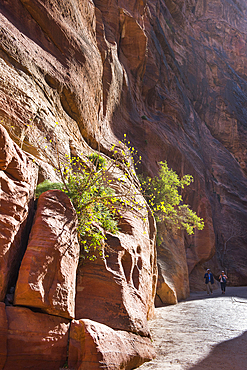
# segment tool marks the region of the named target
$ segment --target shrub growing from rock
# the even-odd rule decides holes
[[[166,161],[164,162],[160,162],[160,170],[157,176],[153,178],[146,176],[140,176],[140,181],[142,185],[142,192],[154,214],[157,223],[164,222],[168,228],[183,229],[190,235],[194,233],[194,229],[202,230],[204,226],[203,219],[197,216],[196,212],[192,211],[188,205],[184,204],[180,190],[189,185],[194,181],[192,175],[185,175],[180,179],[176,172],[169,168]]]
[[[126,142],[126,135],[124,135],[124,143],[120,142],[118,149],[114,144],[111,150],[111,158],[104,158],[98,151],[89,155],[86,160],[79,157],[67,157],[66,162],[62,163],[57,150],[57,163],[51,163],[61,179],[61,183],[52,183],[47,180],[38,186],[36,191],[37,195],[46,190],[55,188],[64,190],[70,198],[76,210],[78,218],[78,233],[82,254],[94,259],[96,248],[102,255],[102,249],[105,243],[105,230],[114,234],[118,232],[118,221],[123,211],[127,209],[135,212],[137,216],[145,219],[145,205],[139,200],[144,196],[154,215],[157,222],[165,222],[168,228],[185,229],[188,234],[193,234],[195,228],[202,230],[204,226],[203,220],[185,204],[179,191],[185,187],[190,185],[193,180],[192,175],[185,175],[180,179],[176,172],[169,168],[166,162],[160,162],[160,171],[155,178],[139,176],[139,182],[136,176],[133,165],[141,161],[141,156],[136,162],[133,158],[138,156],[135,148],[129,146],[131,142]],[[118,182],[117,193],[115,189]]]

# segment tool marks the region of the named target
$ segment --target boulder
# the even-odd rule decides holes
[[[68,365],[69,367],[77,370],[91,370],[102,369],[115,370],[130,370],[142,365],[145,361],[149,361],[155,357],[155,353],[150,339],[148,338],[141,337],[137,335],[123,331],[116,331],[107,326],[90,320],[85,319],[83,320],[73,320],[71,324],[70,335]]]
[[[77,216],[71,201],[65,193],[59,190],[50,190],[40,195],[38,202],[37,209],[26,252],[22,261],[17,282],[15,293],[14,304],[25,306],[34,307],[51,314],[69,318],[74,318],[74,311],[76,272],[79,259],[79,246],[77,238]]]
[[[58,369],[65,364],[67,356],[67,350],[69,326],[69,320],[51,315],[31,311],[30,309],[22,307],[6,307],[6,311],[8,323],[8,352],[4,370],[20,370],[24,369],[51,370]]]
[[[0,125],[0,217],[0,300],[4,300],[8,287],[14,285],[16,280],[19,265],[27,244],[28,234],[31,226],[32,218],[34,211],[34,204],[33,200],[35,187],[37,182],[38,174],[37,168],[33,163],[24,153],[12,140],[4,127]]]

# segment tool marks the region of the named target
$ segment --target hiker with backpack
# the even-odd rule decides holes
[[[223,270],[220,276],[219,275],[219,279],[221,286],[222,294],[225,294],[226,282],[228,278],[226,277],[228,276],[226,276],[224,271]]]

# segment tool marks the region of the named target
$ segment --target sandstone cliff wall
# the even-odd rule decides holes
[[[0,5],[0,121],[17,145],[13,150],[18,151],[21,147],[37,165],[38,172],[26,183],[25,196],[18,209],[24,222],[35,181],[41,181],[45,178],[56,179],[52,164],[55,138],[61,158],[65,155],[89,154],[96,149],[109,156],[112,144],[119,146],[124,134],[144,160],[139,170],[155,176],[159,161],[167,160],[169,165],[181,175],[191,173],[196,181],[183,194],[185,200],[205,221],[205,229],[191,237],[184,235],[169,235],[163,230],[164,241],[158,252],[160,278],[157,292],[163,303],[173,303],[189,295],[189,275],[191,288],[201,289],[202,267],[209,266],[216,275],[225,268],[233,285],[247,284],[246,226],[247,222],[246,200],[246,74],[247,8],[244,0],[229,1],[225,0],[136,0],[81,0],[56,1],[42,0],[3,0]],[[112,258],[116,270],[112,269],[111,260],[105,267],[105,275],[111,276],[110,281],[122,276],[121,298],[118,290],[114,295],[115,303],[129,300],[136,288],[136,275],[144,282],[143,267],[138,263],[140,251],[153,250],[153,244],[141,239],[141,250],[136,243],[132,251],[130,244],[139,238],[140,226],[135,225],[133,234],[113,241],[117,252]],[[150,310],[150,303],[141,304],[141,316],[129,311],[123,303],[121,312],[128,312],[130,320],[118,329],[127,328],[144,334],[146,315]],[[0,168],[3,182],[11,184],[11,191],[20,184],[14,184],[13,172],[4,158],[4,165]],[[153,281],[147,298],[143,284],[137,301],[153,299]],[[19,240],[15,220],[8,241]],[[153,257],[153,261],[148,263],[150,274],[155,274]],[[4,297],[8,283],[3,283]],[[25,246],[20,248],[20,254],[24,252]],[[106,317],[101,324],[108,324]],[[91,300],[98,299],[99,292]],[[66,320],[63,332],[66,336]],[[84,279],[91,279],[88,273]],[[5,177],[11,176],[11,182]],[[86,330],[85,324],[79,324]]]
[[[143,157],[142,171],[156,175],[158,168],[158,162],[166,159],[169,165],[181,175],[188,173],[192,174],[195,180],[193,185],[184,192],[184,198],[205,221],[205,229],[191,237],[184,235],[184,246],[186,257],[181,252],[181,257],[185,266],[182,276],[175,282],[175,278],[170,276],[170,286],[175,286],[175,300],[183,298],[188,294],[188,273],[191,281],[191,288],[203,289],[202,267],[211,267],[216,277],[223,268],[227,270],[232,285],[246,284],[246,183],[246,75],[245,71],[246,57],[246,5],[244,1],[156,1],[136,2],[134,7],[131,2],[118,2],[120,15],[120,29],[118,29],[112,2],[102,1],[96,4],[102,15],[106,38],[110,42],[116,41],[119,49],[119,59],[127,74],[127,83],[123,84],[121,100],[112,118],[112,128],[116,136],[121,138],[124,132]],[[178,265],[175,254],[170,258],[166,252],[168,243],[164,243],[158,250],[158,259],[161,272],[164,254],[175,272]],[[139,27],[134,33],[139,36],[133,40],[134,19],[144,32],[141,38]],[[172,236],[167,238],[172,250],[177,248]],[[147,46],[145,56],[141,53],[140,44]],[[173,287],[167,294],[173,294]],[[129,17],[133,17],[132,26]]]
[[[0,176],[1,182],[0,202],[1,206],[0,223],[0,260],[1,272],[0,331],[1,335],[0,368],[5,370],[29,368],[34,369],[57,369],[69,367],[75,369],[131,369],[155,357],[147,321],[153,314],[157,275],[155,243],[155,223],[150,213],[147,221],[137,218],[130,212],[123,215],[121,231],[116,235],[107,233],[108,253],[93,262],[82,261],[77,232],[77,214],[68,196],[60,190],[49,190],[40,195],[35,208],[33,191],[38,179],[38,166],[10,138],[6,130],[1,125],[0,138],[1,166]]]

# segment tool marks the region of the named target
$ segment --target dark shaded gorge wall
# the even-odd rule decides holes
[[[246,225],[247,221],[246,206],[246,33],[246,5],[244,1],[221,1],[147,1],[141,17],[138,21],[147,37],[147,50],[145,63],[145,71],[139,69],[139,74],[133,68],[131,57],[126,60],[126,52],[120,47],[119,57],[128,72],[128,85],[123,91],[121,105],[115,113],[113,121],[114,130],[120,138],[125,131],[143,158],[143,170],[151,174],[157,173],[159,161],[164,160],[181,175],[188,173],[194,175],[195,183],[186,190],[183,198],[205,219],[205,229],[191,237],[184,236],[184,244],[189,275],[192,289],[203,289],[203,267],[211,267],[216,277],[222,268],[226,269],[232,284],[246,284]],[[177,243],[181,247],[181,242],[173,241],[165,234],[167,242],[163,243],[158,253],[160,270],[173,272],[160,281],[160,285],[168,283],[177,287],[179,299],[186,294],[186,270],[183,266],[184,276],[180,275],[180,283],[175,281],[181,270],[175,253],[168,252],[174,249],[178,250]],[[134,16],[135,12],[129,6],[128,10]],[[184,259],[184,255],[180,252],[180,262]],[[164,295],[168,294],[165,287]]]

